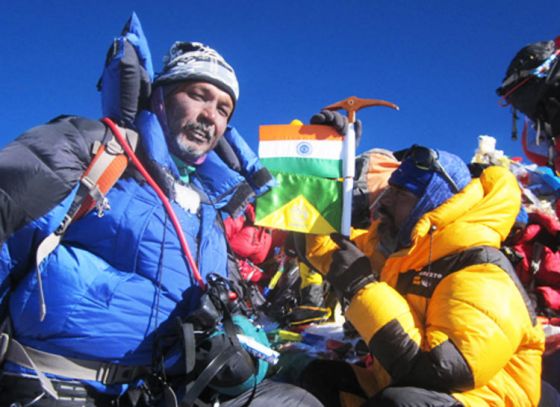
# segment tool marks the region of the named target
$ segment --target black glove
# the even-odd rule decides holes
[[[332,255],[332,262],[326,277],[327,281],[329,281],[342,305],[344,309],[356,293],[366,285],[377,280],[373,274],[370,262],[366,255],[359,250],[349,239],[338,233],[333,233],[330,238],[341,248]]]
[[[348,128],[348,121],[347,117],[343,115],[336,111],[322,110],[321,112],[316,114],[311,117],[310,122],[312,124],[328,125],[336,129],[340,133],[344,135]],[[362,135],[362,124],[360,120],[356,120],[354,124],[355,133],[356,137],[356,146],[358,146],[360,142]]]

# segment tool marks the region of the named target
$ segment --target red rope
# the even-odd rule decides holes
[[[200,287],[204,289],[205,285],[197,266],[192,256],[182,229],[175,213],[169,201],[161,189],[144,167],[128,144],[118,128],[113,121],[108,118],[103,118],[102,121],[108,125],[133,163],[148,183],[154,190],[163,203],[166,210],[177,233],[181,247],[195,279]]]

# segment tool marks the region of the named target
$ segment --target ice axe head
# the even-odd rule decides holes
[[[382,100],[374,99],[364,99],[353,96],[325,107],[323,108],[326,110],[339,110],[344,109],[347,113],[348,119],[350,123],[354,123],[356,119],[356,112],[361,109],[366,107],[381,106],[389,107],[394,109],[399,110],[398,106],[390,102]]]

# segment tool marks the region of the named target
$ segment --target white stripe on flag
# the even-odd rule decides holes
[[[259,158],[278,158],[283,157],[328,159],[339,160],[343,159],[342,154],[343,145],[342,141],[332,140],[276,140],[272,141],[261,141],[259,144]]]

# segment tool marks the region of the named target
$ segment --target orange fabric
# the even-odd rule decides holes
[[[101,193],[104,195],[113,187],[127,167],[128,163],[128,159],[124,153],[122,153],[114,157],[99,179],[96,184]],[[95,207],[96,203],[91,196],[88,195],[82,204],[74,219],[78,219]],[[99,149],[94,158],[84,173],[83,177],[87,176],[91,170],[105,151],[106,146],[102,145]]]
[[[369,196],[369,205],[373,204],[387,185],[388,184],[388,180],[391,175],[398,167],[400,163],[394,158],[390,152],[386,152],[383,150],[375,149],[364,154],[369,154],[369,163],[366,178]]]
[[[342,140],[343,137],[331,126],[319,125],[298,125],[291,124],[287,125],[266,125],[260,126],[259,133],[259,141],[285,140]]]

